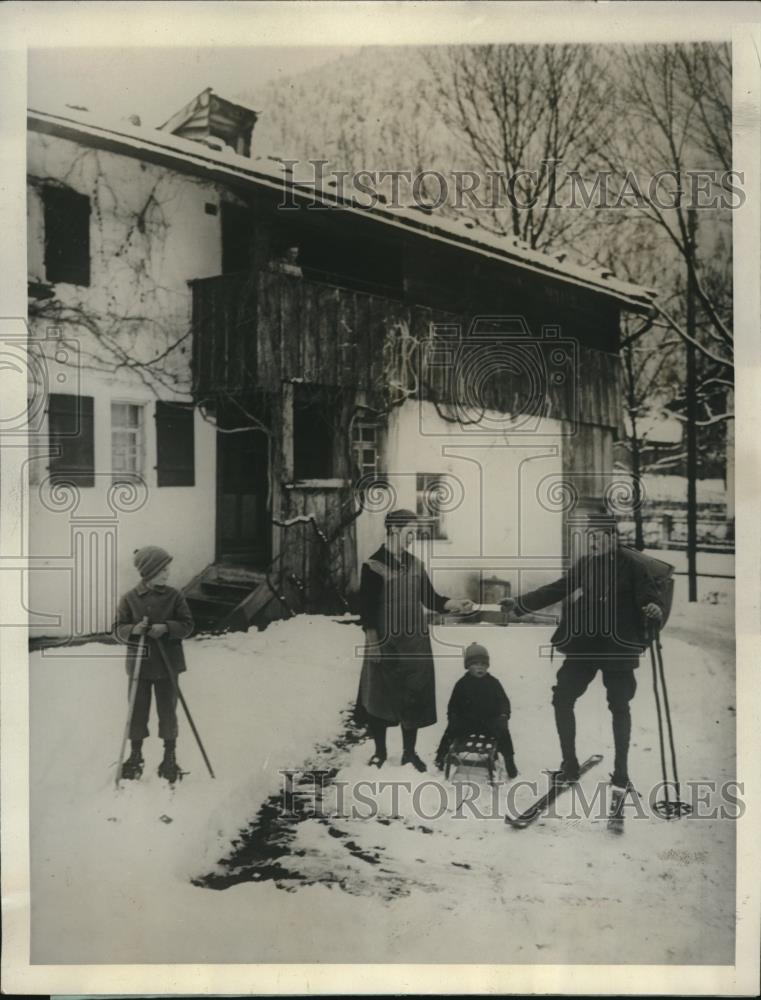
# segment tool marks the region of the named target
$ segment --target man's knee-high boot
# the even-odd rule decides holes
[[[576,729],[573,703],[556,694],[552,697],[556,724],[560,744],[562,759],[562,769],[569,777],[573,778],[578,776],[579,765],[576,753]]]
[[[614,771],[612,778],[613,784],[624,788],[628,783],[628,755],[631,731],[631,714],[628,706],[612,710],[612,720],[615,752]]]

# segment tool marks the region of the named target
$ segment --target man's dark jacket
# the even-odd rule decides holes
[[[619,546],[606,555],[585,556],[575,562],[562,578],[517,598],[515,611],[520,615],[564,601],[560,623],[551,640],[553,646],[568,656],[610,656],[614,658],[638,658],[648,642],[646,621],[642,608],[652,602],[664,611],[662,591],[653,575],[623,547]]]

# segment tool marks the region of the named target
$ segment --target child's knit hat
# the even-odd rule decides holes
[[[488,651],[483,645],[473,642],[466,649],[464,655],[464,666],[466,670],[470,663],[480,660],[490,663],[490,659]]]
[[[134,564],[143,580],[148,580],[152,578],[171,562],[173,557],[160,547],[148,545],[134,551]]]

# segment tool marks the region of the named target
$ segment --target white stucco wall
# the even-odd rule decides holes
[[[509,580],[515,592],[558,576],[562,539],[562,517],[559,508],[547,500],[549,487],[560,481],[562,470],[560,423],[543,419],[535,434],[481,433],[449,423],[439,416],[432,404],[407,401],[390,416],[386,461],[390,482],[397,494],[393,506],[416,509],[416,473],[447,473],[453,486],[451,508],[444,513],[447,540],[434,541],[429,559],[433,581],[438,591],[449,594],[468,592],[470,597],[478,598],[478,575]],[[383,540],[383,511],[366,512],[358,519],[358,558],[363,561]],[[484,414],[489,428],[510,425],[497,413]]]
[[[205,204],[219,204],[221,191],[213,185],[124,156],[83,148],[74,142],[31,132],[29,136],[28,262],[30,279],[44,282],[44,219],[40,186],[48,179],[58,180],[90,198],[91,283],[88,288],[61,283],[53,286],[55,307],[30,322],[32,338],[46,356],[49,390],[93,396],[95,414],[95,487],[80,489],[75,510],[47,487],[46,422],[36,429],[29,460],[30,489],[27,534],[32,566],[28,581],[31,633],[60,636],[109,628],[114,588],[118,595],[135,582],[132,551],[143,544],[159,544],[174,554],[171,582],[181,586],[214,559],[216,440],[214,427],[195,413],[195,487],[158,487],[156,479],[156,438],[154,418],[155,399],[187,400],[190,383],[190,279],[221,273],[220,216],[206,213]],[[111,509],[111,401],[129,402],[143,406],[144,445],[143,488],[136,509]],[[105,551],[116,539],[115,581],[104,579]],[[145,365],[175,344],[155,379]],[[66,345],[66,362],[56,364],[56,328]],[[72,553],[72,531],[87,551]],[[144,366],[137,372],[129,371],[132,360]]]

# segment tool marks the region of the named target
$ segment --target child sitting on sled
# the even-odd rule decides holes
[[[134,706],[129,724],[131,755],[122,765],[121,779],[140,779],[143,769],[142,742],[149,735],[148,722],[152,692],[155,696],[159,724],[158,735],[164,743],[164,756],[159,768],[159,775],[173,784],[182,773],[176,761],[177,717],[177,692],[157,643],[162,642],[164,652],[175,674],[186,671],[182,642],[193,631],[194,623],[183,593],[167,585],[171,556],[159,546],[146,546],[134,552],[134,563],[141,577],[140,583],[121,597],[118,607],[115,630],[117,638],[128,645],[126,668],[130,681],[127,695],[131,693],[140,636],[146,635],[143,654],[140,661]]]
[[[436,755],[437,768],[444,769],[446,755],[453,741],[477,733],[493,737],[496,742],[497,749],[503,756],[508,777],[514,779],[518,773],[514,759],[514,750],[508,724],[511,713],[510,701],[499,680],[489,674],[490,661],[487,649],[480,644],[472,643],[464,652],[464,666],[467,673],[455,683],[448,705],[448,724]]]

